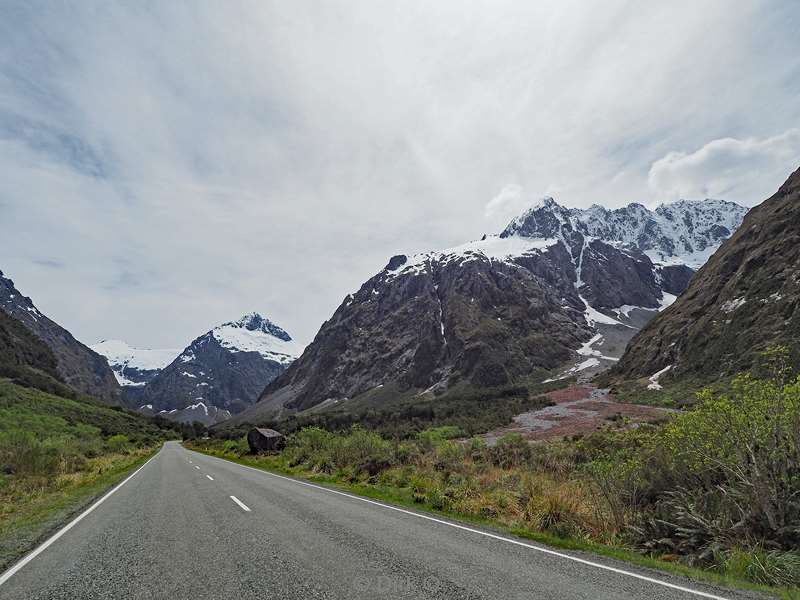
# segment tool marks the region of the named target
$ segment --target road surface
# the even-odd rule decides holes
[[[637,599],[750,598],[755,596],[723,590],[589,555],[548,550],[525,541],[353,497],[189,451],[170,441],[154,458],[78,522],[17,570],[0,576],[0,599],[263,599],[394,598],[433,599],[467,598],[528,599]],[[664,583],[688,589],[668,588]]]

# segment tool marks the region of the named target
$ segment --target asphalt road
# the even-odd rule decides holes
[[[360,499],[185,450],[177,442],[170,442],[145,466],[104,501],[0,585],[0,599],[249,599],[380,598],[612,599],[752,598],[756,596],[722,590],[590,555],[549,550],[520,540]],[[691,589],[683,590],[666,587],[658,581]]]

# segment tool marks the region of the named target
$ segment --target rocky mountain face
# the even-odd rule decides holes
[[[119,384],[129,392],[129,388],[138,388],[142,387],[154,379],[162,369],[171,363],[182,350],[178,349],[149,349],[135,348],[120,340],[104,340],[96,344],[91,345],[90,348],[99,354],[105,356]]]
[[[750,369],[761,352],[772,345],[783,344],[800,353],[800,169],[793,173],[774,195],[748,213],[743,223],[698,272],[683,295],[666,311],[650,323],[635,338],[611,375],[628,379],[649,377],[657,387],[663,382],[687,377],[708,380]]]
[[[189,422],[196,421],[212,424],[226,419],[252,405],[266,385],[286,369],[303,349],[285,331],[257,313],[251,313],[238,320],[220,325],[196,339],[172,361],[142,386],[129,386],[125,389],[137,388],[131,396],[137,403],[136,409],[148,414],[160,414],[172,419]],[[139,366],[156,367],[155,355],[151,355],[152,362],[135,362]],[[154,369],[137,369],[137,377],[148,376],[142,373]]]
[[[266,388],[258,404],[231,420],[231,424],[277,418],[314,407],[341,403],[386,385],[415,394],[443,389],[459,381],[482,387],[502,386],[548,376],[565,376],[614,362],[638,327],[682,292],[704,252],[710,254],[724,236],[738,226],[746,209],[724,201],[683,202],[650,211],[638,204],[612,211],[596,206],[584,211],[564,208],[549,198],[519,216],[501,234],[439,252],[396,256],[356,292],[345,299],[300,358]]]
[[[24,296],[16,289],[12,280],[6,277],[0,271],[0,309],[19,323],[49,348],[56,361],[56,370],[60,380],[79,392],[92,396],[113,404],[119,404],[121,393],[120,388],[112,372],[104,358],[77,340],[65,329],[41,313],[34,305],[30,298]]]
[[[41,372],[57,381],[61,381],[61,377],[58,371],[58,363],[52,351],[45,344],[18,321],[5,312],[0,311],[0,376],[7,377],[18,377],[30,369]]]

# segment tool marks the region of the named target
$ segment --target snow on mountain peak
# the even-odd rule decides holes
[[[227,326],[243,328],[249,331],[259,331],[273,336],[279,339],[290,343],[292,339],[286,331],[255,311],[244,315],[239,319],[235,321],[223,324],[221,327]]]
[[[637,248],[648,255],[655,264],[684,264],[696,269],[706,261],[723,240],[730,236],[741,223],[748,209],[731,202],[708,199],[700,201],[680,200],[674,203],[661,205],[653,211],[639,203],[632,203],[622,208],[610,209],[594,204],[587,209],[565,208],[551,199],[545,200],[528,209],[510,223],[500,237],[549,238],[567,238],[576,233],[585,237],[626,244]]]
[[[223,347],[235,352],[257,352],[267,359],[288,365],[302,353],[304,346],[291,338],[287,332],[256,312],[247,314],[235,321],[225,323],[213,329],[210,333]]]
[[[515,258],[522,256],[546,252],[549,247],[558,243],[559,239],[539,239],[515,237],[505,238],[492,234],[481,239],[443,250],[418,254],[410,256],[400,255],[392,258],[390,262],[384,270],[390,278],[402,274],[422,272],[430,268],[433,263],[448,264],[452,262],[463,263],[475,260],[510,262]]]
[[[135,348],[120,340],[104,340],[89,347],[99,354],[105,356],[112,367],[117,365],[136,368],[142,370],[159,370],[171,363],[180,352],[180,349],[157,349]]]
[[[181,349],[151,349],[135,348],[120,340],[104,340],[91,346],[92,350],[105,357],[119,384],[125,386],[140,386],[145,385],[147,381],[153,377],[153,373],[162,369],[172,362],[179,353]]]

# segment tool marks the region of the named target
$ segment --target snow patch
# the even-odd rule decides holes
[[[672,367],[672,365],[668,365],[668,366],[654,374],[649,378],[649,383],[646,389],[653,390],[660,390],[664,388],[658,383],[660,377],[670,370]]]
[[[659,303],[658,312],[662,311],[671,305],[676,301],[677,297],[678,296],[662,291],[662,297]]]
[[[110,366],[117,366],[135,368],[139,370],[159,370],[171,363],[180,352],[180,349],[157,349],[137,348],[130,346],[125,342],[120,340],[104,340],[89,347],[99,354],[105,356]]]
[[[731,300],[724,302],[721,306],[721,310],[726,313],[731,313],[735,311],[747,302],[743,296],[739,298],[735,298]]]
[[[550,247],[560,242],[555,238],[527,238],[519,236],[511,236],[503,238],[497,235],[493,235],[481,240],[469,242],[458,246],[439,251],[416,254],[407,258],[406,262],[387,273],[392,277],[402,274],[417,274],[427,270],[431,262],[437,262],[445,264],[452,262],[467,262],[473,260],[481,260],[498,261],[511,263],[516,258],[546,251]]]
[[[620,359],[603,355],[601,352],[592,348],[595,344],[600,345],[605,341],[603,335],[598,333],[592,339],[585,343],[576,351],[579,355],[596,357],[612,361],[617,361]]]

